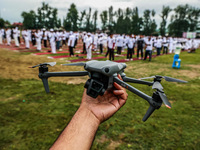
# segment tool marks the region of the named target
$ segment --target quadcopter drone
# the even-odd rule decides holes
[[[83,66],[86,71],[66,72],[48,72],[48,65],[53,66],[57,63],[56,62],[44,63],[34,66],[30,67],[32,68],[39,67],[39,78],[42,79],[45,90],[48,94],[50,92],[48,84],[48,78],[51,77],[55,77],[78,76],[89,76],[89,78],[85,84],[84,86],[87,90],[87,95],[91,96],[91,97],[95,98],[100,95],[102,96],[106,90],[110,89],[113,87],[113,83],[115,82],[144,99],[150,104],[150,106],[142,120],[146,121],[155,110],[160,108],[162,104],[162,102],[164,103],[166,107],[171,108],[171,105],[166,96],[163,90],[163,88],[160,82],[163,79],[170,82],[174,82],[187,83],[187,81],[185,81],[165,76],[161,76],[157,75],[150,77],[142,78],[138,79],[126,77],[126,73],[125,75],[124,70],[126,68],[126,64],[124,63],[120,63],[109,61],[99,61],[93,60],[85,63],[84,62],[67,64],[63,64],[63,66]],[[126,82],[142,84],[150,86],[151,86],[153,87],[151,88],[156,90],[151,97],[141,91],[126,83]],[[150,79],[148,78],[152,78],[155,79],[151,82],[147,81],[144,81],[144,79]],[[118,78],[116,74],[120,74],[123,80],[123,81]]]

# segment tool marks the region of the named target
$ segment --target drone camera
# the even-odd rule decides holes
[[[103,95],[105,91],[104,87],[103,89],[104,85],[104,84],[97,81],[98,80],[92,79],[88,79],[84,87],[87,88],[87,94],[92,97],[95,98],[99,95]]]

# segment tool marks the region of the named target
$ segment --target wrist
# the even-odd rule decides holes
[[[92,125],[97,127],[98,129],[98,125],[99,126],[101,122],[96,116],[89,108],[87,105],[88,104],[82,103],[81,102],[80,108],[79,106],[78,112],[85,116],[87,119],[91,124]]]

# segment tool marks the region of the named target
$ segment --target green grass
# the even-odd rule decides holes
[[[200,51],[194,54],[190,54],[183,52],[180,56],[182,61],[181,65],[181,69],[171,69],[173,59],[173,55],[166,55],[155,58],[151,62],[145,61],[140,61],[128,62],[125,72],[128,76],[137,78],[147,76],[158,74],[176,77],[189,81],[188,84],[173,83],[162,81],[165,92],[172,104],[172,110],[163,106],[154,112],[152,116],[144,123],[142,119],[148,108],[148,103],[144,100],[132,93],[128,92],[129,96],[126,105],[109,120],[100,125],[99,129],[92,148],[93,150],[100,149],[116,149],[120,150],[133,149],[157,150],[164,149],[190,150],[194,149],[198,150],[200,147],[200,132],[199,128],[200,120],[199,118],[200,114],[200,75]],[[13,149],[21,150],[38,149],[48,149],[53,143],[73,116],[80,104],[84,84],[73,85],[54,82],[49,83],[51,93],[46,95],[41,81],[35,80],[26,80],[26,79],[15,81],[11,79],[0,78],[0,148],[8,150]],[[149,86],[142,85],[130,84],[151,96],[153,91]],[[187,71],[193,73],[193,79]]]

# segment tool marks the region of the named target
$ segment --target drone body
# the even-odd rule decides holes
[[[160,83],[162,78],[163,78],[167,81],[172,82],[179,82],[186,83],[186,81],[180,80],[174,78],[162,76],[154,76],[145,78],[141,78],[143,79],[154,78],[154,81],[152,82],[126,77],[126,74],[123,73],[125,68],[126,68],[126,64],[124,63],[118,63],[110,61],[99,61],[93,60],[85,63],[64,64],[64,66],[83,66],[86,71],[66,72],[48,72],[48,67],[47,65],[53,66],[57,63],[54,62],[50,63],[45,63],[41,64],[31,67],[32,68],[38,67],[39,65],[39,78],[41,78],[43,82],[45,89],[46,92],[49,93],[48,78],[51,77],[55,77],[78,76],[84,76],[88,75],[89,77],[84,87],[87,89],[87,94],[92,97],[95,98],[100,95],[103,95],[105,91],[113,87],[113,83],[115,82],[132,92],[146,100],[150,105],[150,106],[145,115],[143,119],[145,122],[154,111],[155,109],[159,109],[161,106],[163,101],[163,103],[167,106],[165,107],[171,108],[171,105],[167,99],[162,86]],[[126,82],[136,83],[141,84],[152,86],[152,89],[156,89],[156,90],[153,94],[153,96],[149,96],[139,90],[128,84]],[[120,74],[123,80],[122,82],[117,76],[117,74]]]

